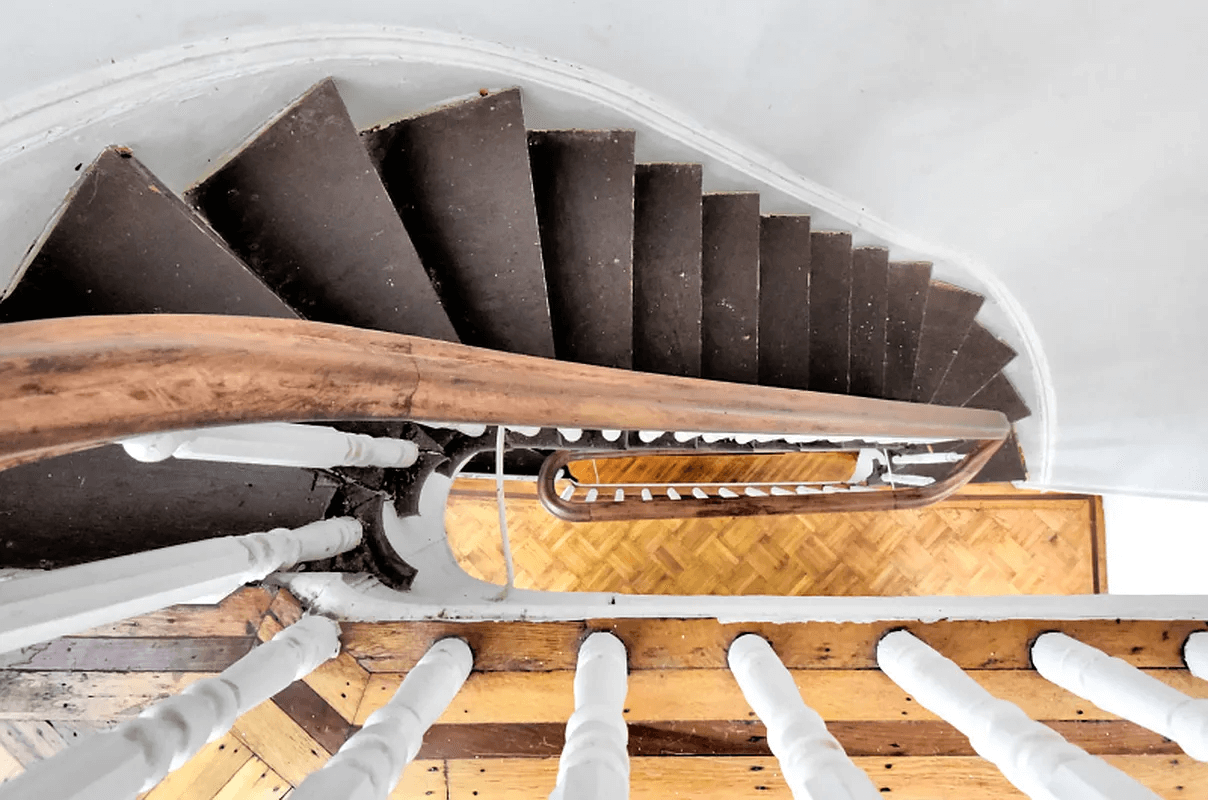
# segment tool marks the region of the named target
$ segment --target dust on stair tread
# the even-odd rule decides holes
[[[848,232],[812,232],[809,297],[809,388],[813,391],[846,394],[848,390],[848,378],[851,314],[852,266],[851,236]]]
[[[849,394],[875,398],[883,396],[885,383],[886,332],[888,313],[888,251],[882,248],[863,247],[854,249],[852,255],[851,315],[849,375]]]
[[[705,194],[702,201],[702,378],[753,384],[758,382],[758,338],[760,222],[759,194],[751,192]]]
[[[633,367],[639,371],[699,378],[701,367],[701,329],[702,167],[697,164],[654,163],[637,165],[635,172],[634,217],[634,312]]]
[[[910,399],[916,402],[929,403],[967,335],[984,301],[982,296],[945,282],[933,281],[928,291],[919,338]]]
[[[511,352],[553,358],[555,352],[520,91],[514,89],[443,106],[361,134],[365,144],[463,343]]]
[[[291,318],[298,316],[234,255],[228,247],[177,197],[126,149],[110,147],[101,153],[77,183],[13,292],[0,305],[0,322],[85,315],[144,313],[198,313]]]
[[[553,130],[528,132],[528,143],[556,354],[559,359],[625,369],[632,367],[633,311],[634,134],[629,130]]]
[[[924,310],[930,285],[931,264],[926,262],[890,263],[887,279],[887,309],[884,399],[909,400],[912,394],[914,370]]]
[[[967,407],[994,410],[1004,413],[1012,423],[1031,415],[1030,410],[1021,396],[1004,373],[1000,372],[989,380],[982,389],[963,405]]]
[[[810,217],[802,215],[771,215],[761,218],[760,236],[759,379],[761,385],[798,389],[809,389],[808,345],[810,334],[809,307],[809,288],[811,249]]]
[[[453,341],[458,337],[366,152],[332,79],[317,84],[258,134],[216,172],[188,194],[224,238],[275,291],[308,319]]]
[[[961,406],[975,395],[1001,370],[1016,356],[1014,349],[1002,341],[980,324],[975,321],[931,400],[933,404],[953,406]]]

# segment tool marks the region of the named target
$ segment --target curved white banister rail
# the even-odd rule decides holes
[[[849,759],[838,741],[829,733],[821,716],[805,704],[792,677],[766,640],[755,634],[747,634],[737,638],[731,645],[728,654],[728,663],[747,701],[766,727],[768,743],[796,800],[874,800],[881,795],[869,776]]]
[[[428,650],[407,675],[390,701],[370,715],[362,729],[350,737],[326,765],[306,778],[291,796],[296,800],[385,800],[397,784],[406,765],[414,759],[420,748],[424,734],[456,696],[473,667],[473,655],[468,645],[461,639],[443,639]]]
[[[192,603],[224,596],[240,586],[301,562],[330,557],[356,547],[361,539],[361,523],[351,518],[335,518],[312,523],[293,530],[277,529],[268,532],[216,538],[138,553],[6,580],[0,595],[0,653],[177,604]]]
[[[278,633],[270,642],[258,647],[213,678],[202,679],[175,696],[162,701],[121,726],[95,736],[29,768],[27,772],[0,785],[0,800],[28,800],[35,798],[62,800],[124,800],[153,787],[169,772],[180,767],[200,749],[229,730],[238,716],[268,699],[339,652],[339,625],[324,617],[308,617]]]

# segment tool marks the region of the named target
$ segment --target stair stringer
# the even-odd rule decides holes
[[[249,32],[157,50],[105,65],[10,99],[0,125],[0,255],[0,283],[13,287],[28,257],[53,225],[57,207],[77,177],[75,168],[115,141],[137,145],[141,159],[173,190],[181,194],[198,176],[212,172],[244,139],[309,86],[330,74],[336,77],[356,126],[366,129],[465,93],[467,86],[523,86],[529,128],[588,127],[636,129],[639,161],[691,161],[704,165],[704,191],[757,190],[763,195],[763,213],[809,213],[815,230],[850,230],[855,246],[886,246],[893,260],[929,260],[936,276],[987,296],[980,322],[1020,353],[1006,371],[1035,413],[1017,426],[1037,486],[1049,482],[1057,412],[1050,371],[1040,339],[1025,310],[989,267],[953,249],[931,243],[868,213],[865,207],[789,169],[785,164],[691,118],[638,87],[599,71],[512,47],[441,32],[375,25],[304,25]]]

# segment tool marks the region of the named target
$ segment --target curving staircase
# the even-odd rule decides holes
[[[1013,423],[1030,412],[1003,372],[1016,353],[975,320],[984,298],[933,278],[927,263],[891,263],[886,249],[853,247],[850,233],[812,230],[808,216],[761,216],[757,193],[702,193],[702,167],[695,164],[635,164],[633,130],[526,130],[519,88],[458,100],[367,131],[355,130],[333,81],[325,80],[272,120],[182,197],[175,196],[124,147],[110,147],[88,165],[0,306],[0,323],[107,314],[190,313],[303,319],[449,341],[488,349],[621,369],[730,382],[716,388],[733,398],[745,384],[1000,411]],[[495,439],[483,426],[440,427],[400,421],[339,424],[343,430],[410,439],[420,444],[420,462],[410,469],[305,470],[189,461],[136,462],[112,445],[0,470],[0,567],[62,566],[236,531],[305,524],[319,517],[348,514],[372,520],[383,501],[412,512],[425,475],[477,466]],[[543,430],[508,432],[507,472],[535,474],[553,450],[742,452],[807,449],[810,443],[624,432]],[[370,523],[364,547],[319,566],[327,569],[374,572],[391,586],[406,587],[414,573]],[[951,469],[944,456],[973,453],[969,441],[914,444],[908,452],[935,456],[895,466],[896,474],[931,482]],[[1013,434],[975,480],[1021,480],[1027,473]]]

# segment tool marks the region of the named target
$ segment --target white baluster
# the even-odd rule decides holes
[[[418,456],[418,446],[409,440],[386,438],[343,432],[329,427],[284,423],[247,424],[153,434],[130,438],[121,442],[128,455],[142,462],[157,462],[171,457],[190,460],[312,468],[328,468],[342,466],[407,467],[415,463]]]
[[[285,688],[339,652],[339,625],[323,617],[308,617],[278,633],[271,641],[255,649],[215,677],[203,679],[187,687],[182,693],[155,704],[135,718],[105,733],[98,734],[32,767],[22,775],[0,785],[0,800],[26,800],[30,798],[54,798],[58,800],[123,800],[155,786],[167,773],[180,767],[200,749],[229,730],[237,717]]]
[[[555,788],[549,800],[625,800],[629,795],[629,762],[627,750],[628,731],[623,715],[627,686],[627,659],[625,647],[617,637],[608,632],[598,632],[590,635],[580,647],[574,682],[575,710],[569,720]]]
[[[461,639],[443,639],[428,650],[407,675],[390,701],[369,716],[363,729],[351,736],[326,765],[303,781],[291,796],[295,800],[385,800],[397,784],[406,765],[414,759],[420,748],[424,734],[452,701],[468,676],[473,666],[473,655],[468,645]]]
[[[1108,763],[1071,744],[1046,725],[1030,719],[1017,705],[995,698],[956,665],[905,630],[888,633],[877,646],[879,668],[923,706],[967,735],[975,752],[996,765],[1011,783],[1035,800],[1157,800],[1157,795]]]
[[[601,432],[603,438],[607,441],[611,442],[616,441],[620,438],[622,431],[618,429],[603,429]]]
[[[221,598],[242,585],[303,561],[327,558],[355,547],[361,541],[361,524],[352,518],[335,518],[306,525],[294,530],[278,529],[269,532],[210,539],[60,569],[6,581],[0,599],[0,653],[177,604]]]
[[[790,674],[766,640],[754,634],[747,634],[737,638],[729,648],[728,663],[748,703],[766,726],[768,745],[777,759],[794,798],[798,800],[873,800],[881,796],[869,776],[848,758],[838,741],[829,733],[821,716],[805,704]]]
[[[578,442],[582,437],[583,433],[583,429],[579,428],[558,428],[558,431],[564,439],[570,442]]]
[[[1132,665],[1061,633],[1053,632],[1039,636],[1032,648],[1032,658],[1037,671],[1048,680],[1110,712],[1176,741],[1188,755],[1201,761],[1208,760],[1208,699],[1193,698],[1144,673]]]
[[[638,435],[641,442],[646,443],[651,443],[661,437],[666,432],[655,430],[640,430]]]
[[[1191,673],[1201,679],[1208,680],[1208,632],[1197,632],[1190,635],[1184,645],[1184,659]]]

